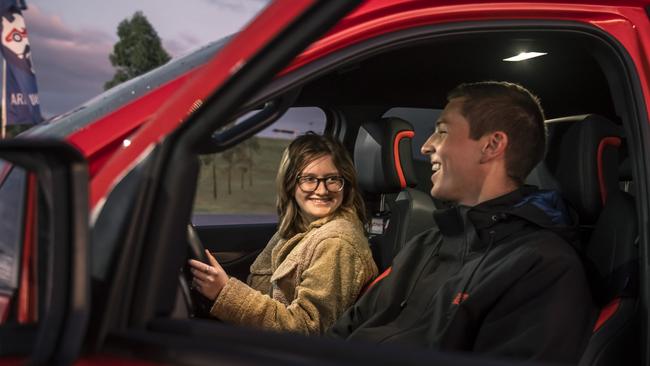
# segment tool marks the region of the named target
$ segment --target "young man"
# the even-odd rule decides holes
[[[521,86],[504,82],[482,82],[461,85],[449,93],[447,105],[436,124],[436,130],[421,148],[422,153],[429,156],[432,166],[432,197],[456,204],[452,208],[436,211],[435,216],[437,226],[413,239],[394,259],[391,273],[373,287],[339,319],[329,334],[340,338],[411,344],[442,350],[471,351],[506,357],[564,362],[577,362],[588,339],[594,308],[582,265],[575,250],[570,244],[575,233],[571,219],[561,199],[554,193],[523,185],[524,179],[543,157],[545,146],[544,117],[537,98]]]

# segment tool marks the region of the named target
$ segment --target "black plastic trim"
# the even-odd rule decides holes
[[[38,246],[48,244],[50,250],[48,260],[48,272],[50,276],[46,298],[39,300],[48,303],[47,310],[38,323],[38,331],[30,358],[30,363],[41,364],[70,363],[78,356],[86,329],[90,307],[90,287],[88,265],[89,261],[88,248],[88,171],[85,159],[79,151],[66,142],[53,139],[13,139],[0,141],[0,158],[21,166],[35,173],[38,179],[38,200],[45,203],[38,206],[39,211],[47,209],[47,215],[43,217],[43,212],[38,212],[39,218],[48,217],[45,226],[39,226]]]
[[[223,151],[250,137],[263,129],[284,115],[284,114],[295,101],[299,93],[299,89],[295,89],[279,96],[265,103],[264,107],[257,113],[238,124],[218,133],[212,135],[210,139],[199,145],[199,153],[203,154],[210,153],[215,153]]]

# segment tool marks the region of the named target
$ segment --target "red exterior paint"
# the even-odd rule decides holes
[[[401,188],[406,188],[406,181],[400,159],[399,152],[399,142],[404,138],[411,138],[415,135],[413,131],[400,131],[396,136],[394,142],[393,150],[394,156],[394,161]]]
[[[17,323],[32,323],[37,321],[36,305],[37,283],[35,268],[35,248],[36,240],[35,236],[36,230],[36,206],[37,202],[36,197],[36,175],[32,173],[28,177],[26,193],[27,196],[25,208],[25,229],[21,260],[21,264],[17,305]]]
[[[646,44],[650,44],[650,25],[643,6],[646,2],[617,1],[594,3],[546,2],[514,2],[482,3],[451,1],[378,0],[366,3],[340,22],[325,36],[300,55],[282,73],[288,73],[333,52],[380,35],[419,26],[465,21],[482,21],[512,19],[525,19],[573,21],[591,25],[609,33],[625,46],[634,62],[641,80],[648,80],[650,73]],[[90,201],[92,208],[105,196],[114,182],[150,144],[157,142],[178,126],[186,115],[190,105],[197,99],[203,99],[222,83],[241,60],[247,60],[256,48],[308,5],[308,1],[290,1],[286,0],[270,6],[250,28],[242,32],[207,65],[189,73],[183,81],[171,82],[174,86],[153,95],[148,95],[70,137],[86,156],[90,156],[93,174],[98,170],[102,162],[93,162],[113,154],[111,149],[104,150],[105,155],[99,154],[98,150],[110,143],[117,152],[92,181]],[[149,118],[151,122],[134,136],[131,147],[124,148],[115,142]],[[647,83],[642,83],[643,95],[650,95]],[[174,102],[168,98],[170,92],[175,92]],[[119,131],[112,131],[118,124],[124,124]],[[239,48],[230,47],[236,42]]]
[[[598,147],[597,152],[597,171],[600,190],[601,198],[601,204],[605,205],[607,198],[607,194],[608,194],[603,171],[603,155],[605,147],[619,147],[621,143],[621,139],[618,137],[606,137],[601,140]]]
[[[574,4],[567,2],[503,2],[479,4],[472,2],[450,1],[379,1],[366,4],[340,22],[329,34],[315,43],[298,57],[284,72],[288,72],[334,51],[380,35],[420,26],[467,21],[484,21],[510,19],[558,20],[576,21],[593,25],[604,30],[612,29],[612,23],[632,21],[638,26],[642,24],[647,26],[648,21],[642,6],[638,2],[612,1],[613,6],[603,6],[603,4]]]
[[[10,296],[0,295],[0,325],[1,325],[7,320],[10,308],[11,300]]]
[[[138,123],[137,126],[123,134],[115,134],[115,131],[110,135],[106,134],[104,138],[111,136],[110,139],[107,139],[104,144],[98,146],[102,146],[102,148],[93,152],[93,154],[88,157],[89,163],[89,176],[92,178],[103,166],[108,160],[122,145],[124,140],[130,136],[139,128],[141,124],[147,121],[146,119]],[[121,128],[116,131],[121,133]],[[86,142],[91,139],[83,140]]]
[[[106,195],[121,176],[154,144],[158,142],[175,129],[186,117],[191,107],[197,99],[204,99],[227,80],[265,44],[301,13],[311,5],[314,1],[306,0],[281,0],[271,3],[253,23],[240,33],[235,36],[214,58],[199,70],[185,83],[176,91],[174,97],[166,102],[155,112],[150,121],[138,130],[131,140],[131,144],[127,147],[120,147],[116,154],[111,157],[106,164],[91,181],[90,194],[90,204],[93,209]]]
[[[75,132],[68,137],[69,141],[78,148],[89,161],[90,165],[89,169],[91,178],[122,143],[123,139],[129,136],[140,126],[152,117],[164,102],[170,100],[175,92],[182,87],[197,69],[190,72],[170,82],[139,98],[127,105],[103,117],[86,127]]]

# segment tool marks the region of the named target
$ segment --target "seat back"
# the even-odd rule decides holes
[[[413,166],[411,143],[414,133],[412,126],[406,120],[390,117],[363,124],[360,128],[355,144],[354,159],[360,187],[364,192],[369,211],[369,239],[375,260],[379,268],[380,272],[389,267],[393,258],[407,240],[434,225],[433,217],[434,205],[430,195],[412,188],[418,185]]]
[[[619,188],[619,175],[621,163],[622,130],[612,122],[598,115],[585,115],[547,121],[549,136],[548,153],[543,163],[531,174],[531,178],[543,188],[558,188],[577,212],[583,233],[582,239],[584,264],[598,310],[595,316],[592,333],[580,362],[581,365],[635,364],[638,359],[640,343],[636,337],[638,329],[635,322],[637,301],[637,239],[638,233],[636,211],[633,197]]]

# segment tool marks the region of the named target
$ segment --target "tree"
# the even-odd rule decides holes
[[[7,139],[12,138],[34,126],[33,124],[19,124],[15,125],[9,125],[5,126],[5,139]],[[2,108],[0,108],[0,115],[2,112]]]
[[[6,133],[5,138],[12,138],[16,136],[26,130],[34,126],[35,125],[29,124],[22,124],[20,125],[10,125],[6,126]]]
[[[239,166],[240,172],[241,172],[240,189],[243,190],[245,189],[244,182],[245,175],[248,170],[248,167],[244,166]]]
[[[227,173],[228,185],[228,194],[230,195],[232,194],[231,183],[232,176],[232,172],[234,165],[235,151],[231,148],[221,153],[221,157],[226,161],[227,165],[226,169]]]
[[[254,159],[253,154],[260,151],[260,145],[257,138],[253,137],[233,147],[233,159],[229,163],[237,166],[241,173],[240,186],[241,191],[245,189],[245,177],[248,172],[249,178],[249,186],[252,187],[253,183],[253,171]]]
[[[106,90],[125,81],[145,73],[169,61],[170,57],[162,46],[161,41],[157,33],[141,11],[137,11],[130,19],[125,19],[118,24],[117,33],[119,40],[114,46],[113,51],[109,56],[112,65],[116,68],[116,72],[112,80],[105,83],[104,88]]]
[[[215,155],[213,154],[208,154],[206,155],[202,155],[200,159],[202,164],[207,167],[207,166],[211,166],[212,176],[212,189],[213,199],[217,201],[218,195],[217,181],[216,172],[216,162]]]
[[[253,186],[253,171],[254,159],[253,157],[254,153],[258,153],[260,149],[260,145],[258,140],[256,137],[252,137],[246,141],[246,145],[248,148],[248,152],[249,174],[249,186]]]

